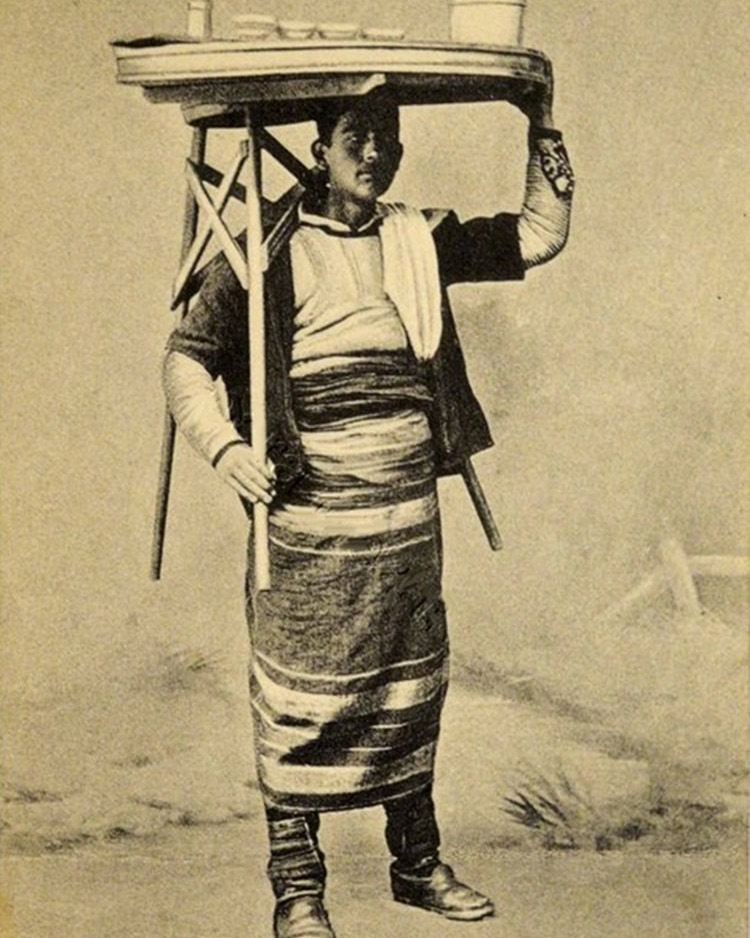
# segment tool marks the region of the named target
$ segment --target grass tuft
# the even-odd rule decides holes
[[[6,803],[15,803],[32,804],[58,802],[63,800],[61,795],[44,789],[33,789],[20,786],[16,787],[12,787],[4,793],[2,800]]]
[[[713,849],[744,835],[744,826],[739,818],[730,814],[723,805],[703,804],[666,798],[657,791],[642,800],[631,798],[598,807],[561,771],[550,777],[535,776],[504,799],[504,812],[520,825],[526,828],[534,842],[549,850],[592,850],[601,852],[631,848],[635,844],[642,848],[656,852],[691,853]]]

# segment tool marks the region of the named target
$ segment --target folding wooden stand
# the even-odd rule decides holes
[[[201,259],[212,235],[248,295],[249,365],[251,445],[259,462],[266,462],[266,399],[264,274],[293,231],[297,207],[312,173],[267,130],[270,125],[311,119],[320,100],[361,95],[385,84],[400,104],[430,104],[514,99],[552,85],[551,63],[540,53],[525,49],[417,42],[323,42],[241,43],[226,40],[201,42],[153,38],[113,43],[120,82],[141,85],[150,101],[181,103],[185,119],[193,128],[193,140],[186,168],[188,191],[183,232],[181,265],[174,286],[172,307],[185,315],[202,279]],[[161,574],[175,436],[174,421],[166,416],[151,557],[151,577],[157,580]],[[245,136],[224,175],[206,162],[208,132],[224,128],[244,128]],[[257,591],[270,588],[267,505],[259,502],[253,505],[253,529]],[[296,177],[297,183],[274,204],[263,201],[260,157],[263,150]],[[473,467],[467,459],[461,471],[492,549],[501,548],[500,536]],[[233,197],[246,205],[246,251],[233,236],[222,215]],[[275,221],[264,239],[261,206]],[[244,169],[244,186],[239,180]]]
[[[173,287],[172,309],[180,307],[182,316],[186,315],[202,273],[198,266],[212,235],[216,238],[223,253],[248,297],[249,377],[251,433],[250,443],[259,462],[266,462],[266,396],[264,275],[269,265],[290,236],[297,207],[309,180],[309,170],[253,117],[251,108],[246,108],[246,138],[240,142],[236,156],[224,176],[205,161],[208,128],[202,124],[194,129],[191,150],[185,169],[188,191],[183,232],[182,262]],[[152,546],[151,577],[159,580],[161,572],[172,466],[176,432],[173,418],[166,414]],[[261,154],[264,149],[296,177],[298,181],[271,209],[278,220],[264,239],[261,213],[262,197]],[[259,502],[253,505],[253,528],[257,590],[269,589],[270,584],[268,549],[268,512],[266,504]],[[244,252],[224,221],[223,213],[232,197],[242,200],[246,207],[246,248]],[[247,179],[244,186],[237,182],[244,167]],[[213,198],[206,187],[208,183],[217,187]]]

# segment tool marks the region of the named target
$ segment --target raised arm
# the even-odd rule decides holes
[[[442,282],[446,285],[464,282],[484,282],[523,279],[526,269],[549,260],[563,249],[568,236],[574,180],[560,131],[553,127],[551,94],[529,96],[514,102],[529,119],[528,145],[529,149],[523,205],[520,214],[501,213],[491,217],[473,218],[461,223],[454,212],[439,215],[433,225],[433,236],[437,249]]]
[[[548,261],[563,249],[568,236],[574,181],[574,177],[560,131],[554,127],[551,91],[538,97],[526,97],[517,103],[529,120],[528,147],[529,151],[524,202],[518,221],[518,235],[521,255],[526,268]]]

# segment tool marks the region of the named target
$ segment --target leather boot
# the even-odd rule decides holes
[[[320,818],[315,814],[293,815],[267,810],[267,825],[270,849],[267,871],[275,897],[279,900],[302,896],[323,896],[326,880],[325,856],[319,845],[317,835]]]
[[[393,897],[397,901],[440,914],[449,919],[468,921],[481,919],[494,914],[494,906],[489,898],[457,880],[451,867],[443,862],[438,861],[424,865],[422,872],[418,867],[411,870],[399,869],[396,863],[392,864],[390,870]]]
[[[326,879],[325,858],[317,839],[319,819],[317,814],[294,815],[266,808],[270,850],[268,873],[276,900],[273,925],[275,938],[335,938],[323,901]]]
[[[335,938],[335,934],[332,929],[321,897],[306,895],[279,900],[276,905],[274,916],[274,938]]]

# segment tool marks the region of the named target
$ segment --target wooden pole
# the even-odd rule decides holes
[[[649,574],[619,600],[613,604],[596,618],[605,623],[630,614],[634,608],[652,601],[668,590],[668,583],[665,571],[660,567]]]
[[[205,190],[194,165],[189,160],[186,165],[186,177],[192,193],[199,207],[207,217],[212,230],[220,245],[223,253],[241,285],[247,288],[247,267],[246,260],[234,239],[229,229]]]
[[[172,309],[176,308],[184,298],[186,289],[209,241],[212,231],[212,224],[207,220],[199,230],[178,273],[173,289]],[[233,164],[220,183],[217,190],[215,206],[217,213],[221,215],[233,194],[237,179],[247,158],[247,142],[243,141]],[[200,167],[196,167],[200,177]],[[245,200],[244,188],[242,201]]]
[[[660,553],[663,563],[597,618],[604,622],[630,614],[636,606],[652,601],[667,590],[671,588],[678,609],[694,616],[700,615],[702,609],[693,576],[726,577],[746,577],[750,575],[750,562],[747,557],[727,555],[710,555],[686,556],[679,543],[672,539],[660,544]]]
[[[249,154],[246,198],[247,210],[247,264],[248,298],[249,373],[251,432],[250,442],[257,460],[264,464],[267,458],[265,330],[264,279],[266,264],[261,215],[261,146],[259,138],[262,129],[256,124],[249,109],[247,115],[247,127]],[[270,563],[268,537],[268,507],[258,500],[253,507],[253,534],[255,581],[255,591],[270,590]]]
[[[462,465],[461,472],[489,544],[493,551],[498,551],[502,549],[503,545],[502,539],[480,482],[470,458],[466,458]]]
[[[311,170],[264,128],[258,128],[258,142],[270,155],[303,185],[308,186],[311,176]]]
[[[163,560],[164,543],[168,510],[176,431],[175,422],[167,409],[165,413],[152,540],[150,578],[155,581],[160,580]],[[185,260],[196,235],[198,220],[198,206],[188,187],[185,205],[181,254],[181,263]],[[194,163],[199,165],[205,162],[207,132],[205,127],[196,127],[193,132],[191,144],[190,158]],[[185,300],[181,306],[179,318],[184,318],[188,311],[189,301]]]
[[[668,584],[673,594],[676,607],[678,612],[695,617],[701,614],[702,608],[687,556],[681,544],[674,538],[667,538],[660,543],[659,550],[664,570]]]
[[[688,557],[690,570],[693,574],[711,577],[748,577],[750,573],[750,560],[744,556],[720,555],[700,555]]]

